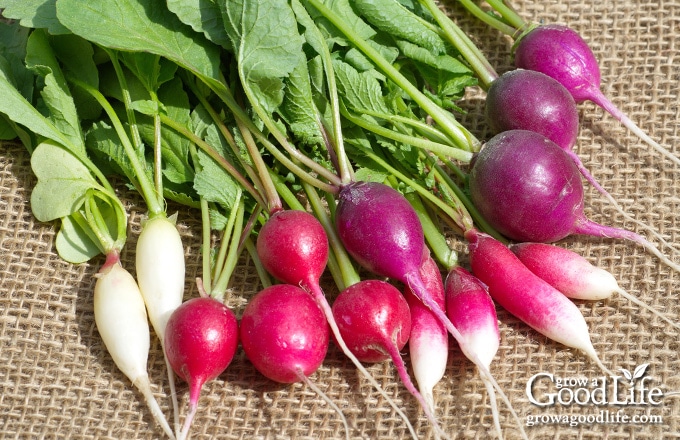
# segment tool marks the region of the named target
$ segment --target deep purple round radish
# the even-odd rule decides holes
[[[510,130],[497,135],[484,145],[475,160],[469,176],[469,188],[472,201],[485,219],[500,233],[513,240],[522,241],[551,242],[559,240],[574,232],[575,226],[583,217],[583,189],[578,168],[562,149],[540,134],[525,130]]]
[[[536,27],[521,38],[515,47],[515,65],[520,68],[538,71],[552,77],[561,83],[572,95],[576,102],[591,100],[593,96],[600,93],[601,74],[596,57],[588,45],[577,32],[563,25],[551,24]]]
[[[394,189],[381,183],[359,181],[345,185],[338,194],[338,204],[335,216],[335,222],[339,237],[350,255],[363,267],[377,274],[403,281],[405,274],[418,271],[422,260],[424,241],[422,226],[416,213],[406,198]]]
[[[569,150],[575,145],[579,128],[579,116],[575,101],[567,89],[554,79],[538,71],[522,69],[516,69],[505,73],[496,79],[491,85],[487,93],[485,104],[485,112],[487,123],[494,134],[509,130],[518,129],[530,130],[542,134],[564,149]]]
[[[256,245],[258,255],[265,269],[274,277],[288,284],[303,285],[310,288],[317,284],[326,266],[329,252],[327,235],[321,223],[310,213],[298,210],[284,210],[274,213],[262,227],[258,235]]]
[[[381,280],[363,280],[348,287],[338,295],[332,306],[333,313],[342,337],[350,350],[360,361],[370,363],[383,361],[391,358],[401,350],[408,341],[411,330],[411,317],[409,308],[405,298],[397,288],[391,284]]]
[[[264,289],[254,296],[248,303],[242,315],[240,326],[240,340],[245,353],[256,369],[266,377],[280,383],[291,383],[301,381],[303,376],[307,377],[314,373],[322,363],[327,353],[330,337],[330,330],[325,316],[311,295],[297,286],[286,284],[277,284]]]

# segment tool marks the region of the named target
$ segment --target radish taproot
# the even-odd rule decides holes
[[[238,322],[233,312],[224,304],[212,298],[206,297],[196,297],[188,300],[180,305],[169,317],[165,330],[165,353],[174,372],[189,384],[189,410],[178,439],[186,439],[197,410],[202,387],[207,381],[217,378],[228,366],[234,357],[238,343]]]
[[[297,286],[288,284],[275,284],[260,291],[250,299],[243,312],[240,323],[240,339],[244,352],[255,368],[266,377],[278,383],[287,383],[302,382],[309,386],[337,412],[345,428],[347,438],[349,438],[349,427],[341,409],[308,378],[321,366],[328,350],[330,338],[330,329],[323,311],[309,293]]]
[[[542,243],[518,243],[510,246],[510,248],[524,265],[541,278],[571,299],[590,300],[598,300],[609,298],[613,293],[617,293],[637,305],[651,312],[676,328],[680,328],[680,324],[673,321],[654,308],[646,304],[620,287],[613,275],[607,271],[593,265],[585,258],[579,254],[563,247]]]
[[[591,342],[588,326],[578,307],[567,297],[529,270],[513,253],[507,246],[487,234],[472,229],[464,233],[468,243],[472,273],[488,287],[488,292],[497,303],[514,316],[548,338],[565,345],[582,351],[606,373],[612,375],[601,361]]]
[[[469,176],[470,197],[474,205],[493,228],[510,239],[520,242],[555,242],[573,234],[577,234],[630,240],[642,246],[672,268],[677,271],[680,267],[659,251],[656,246],[639,234],[623,229],[599,224],[588,219],[584,213],[584,191],[578,168],[561,148],[541,134],[526,130],[510,130],[496,135],[486,143],[474,160]]]
[[[403,383],[407,389],[418,401],[437,434],[449,438],[441,429],[433,412],[410,378],[405,364],[400,353],[408,341],[411,333],[411,316],[408,303],[400,291],[387,281],[366,279],[351,285],[342,291],[333,302],[332,311],[340,332],[348,347],[360,361],[368,363],[382,362],[388,359],[392,360]]]
[[[653,140],[607,98],[601,90],[601,73],[597,59],[585,40],[575,31],[569,27],[557,24],[547,24],[534,27],[523,35],[516,41],[514,53],[516,67],[538,71],[556,79],[570,92],[576,102],[591,101],[605,110],[637,136],[676,164],[680,166],[680,159],[676,156]]]
[[[448,359],[449,345],[448,331],[435,315],[416,297],[409,287],[405,286],[403,292],[409,306],[411,317],[411,332],[408,344],[412,370],[420,391],[431,412],[435,414],[434,387],[443,377],[445,373]],[[428,252],[428,256],[423,262],[420,269],[423,280],[434,301],[441,309],[445,311],[445,304],[444,285],[439,268]]]
[[[174,440],[175,436],[153,394],[147,371],[147,364],[150,345],[150,333],[146,309],[137,283],[131,274],[123,268],[117,252],[107,254],[106,261],[96,276],[93,301],[95,322],[99,333],[108,351],[116,365],[142,394],[154,418],[161,426],[168,437]]]

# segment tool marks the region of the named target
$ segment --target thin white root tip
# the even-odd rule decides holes
[[[175,377],[174,373],[168,359],[165,355],[165,350],[163,349],[167,372],[168,372],[168,378],[170,390],[171,400],[173,411],[174,426],[176,435],[179,435],[180,431],[179,411],[179,407],[176,390]]]
[[[198,405],[190,404],[189,411],[187,415],[181,432],[177,440],[185,440],[188,436],[189,431],[193,422],[193,420],[197,411]]]
[[[141,392],[154,419],[159,423],[166,434],[170,439],[175,440],[176,437],[168,423],[166,418],[153,394],[148,377],[146,375],[137,378],[133,383],[136,388]]]
[[[673,327],[680,330],[680,323],[675,322],[669,318],[665,316],[659,311],[653,308],[640,300],[631,294],[622,289],[618,289],[617,293],[631,302],[649,311],[661,319],[665,321]]]
[[[330,399],[316,384],[303,374],[301,370],[297,370],[297,374],[300,380],[302,381],[321,397],[332,409],[336,411],[342,422],[344,426],[345,432],[345,436],[346,440],[350,440],[350,428],[348,424],[347,420],[342,411],[337,404]]]

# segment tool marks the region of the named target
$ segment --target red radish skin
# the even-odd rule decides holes
[[[271,380],[281,383],[292,383],[302,381],[302,376],[307,377],[314,373],[322,363],[328,350],[330,331],[324,314],[312,297],[299,287],[287,284],[276,284],[262,290],[249,300],[240,321],[240,340],[245,354],[259,372]]]
[[[676,328],[680,328],[679,324],[671,320],[658,311],[638,299],[621,288],[612,274],[591,264],[587,259],[575,252],[558,246],[540,243],[522,243],[513,245],[509,247],[522,263],[534,273],[571,299],[588,300],[600,300],[610,297],[613,293],[617,293],[637,305],[651,312],[671,325]]]
[[[604,109],[641,139],[679,166],[680,159],[676,156],[653,140],[608,99],[601,91],[601,73],[596,57],[586,42],[577,32],[566,26],[555,24],[537,26],[528,32],[516,43],[515,52],[515,65],[520,68],[538,71],[552,77],[558,81],[570,92],[577,103],[589,100]]]
[[[497,240],[490,236],[472,229],[465,233],[465,238],[468,240],[472,273],[488,287],[488,292],[496,302],[510,313],[546,337],[567,346],[583,351],[607,374],[613,375],[601,362],[592,344],[587,323],[577,306],[569,299],[549,284],[534,274],[514,255],[510,249]]]
[[[235,354],[238,343],[238,322],[233,312],[224,304],[212,298],[201,297],[191,299],[185,302],[174,311],[167,322],[165,337],[165,353],[174,372],[189,384],[189,412],[186,417],[179,440],[186,438],[196,412],[201,391],[204,384],[220,375],[230,364]]]
[[[408,303],[411,315],[411,332],[408,344],[412,370],[421,394],[430,408],[431,413],[435,413],[435,404],[433,390],[445,373],[448,359],[449,345],[448,331],[435,315],[416,297],[409,287],[404,286],[404,296]],[[431,294],[434,302],[444,311],[445,303],[444,285],[441,273],[437,264],[428,252],[420,270],[425,286]]]
[[[276,211],[260,230],[256,243],[257,252],[264,268],[272,275],[285,283],[299,286],[310,293],[322,310],[337,342],[343,352],[404,420],[413,438],[417,438],[415,431],[404,413],[394,402],[348,348],[339,331],[330,306],[319,284],[320,278],[324,271],[328,260],[329,248],[327,235],[321,223],[311,214],[304,211],[292,210]]]
[[[332,310],[340,332],[350,350],[360,361],[370,363],[381,362],[391,358],[401,379],[407,389],[418,401],[436,432],[448,438],[442,431],[423,397],[412,382],[400,353],[408,341],[411,333],[411,315],[407,301],[399,290],[388,282],[380,280],[363,280],[348,287],[339,294],[333,303]]]

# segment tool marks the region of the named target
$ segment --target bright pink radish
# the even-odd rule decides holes
[[[447,329],[431,311],[416,297],[408,286],[404,287],[404,295],[410,308],[411,318],[411,332],[409,340],[409,350],[412,370],[421,394],[427,403],[431,412],[435,414],[435,406],[433,390],[435,386],[442,378],[446,370],[449,348],[449,337]],[[425,285],[432,296],[433,301],[444,311],[445,305],[444,285],[440,271],[434,259],[430,257],[428,251],[428,256],[422,264],[420,271]]]
[[[330,306],[319,284],[327,263],[329,250],[327,235],[321,223],[312,215],[303,211],[276,211],[260,230],[256,243],[257,253],[265,269],[284,283],[300,286],[311,294],[323,312],[334,336],[343,353],[351,360],[356,367],[383,396],[404,420],[413,437],[417,437],[413,428],[405,414],[385,392],[346,345],[339,331]]]
[[[631,231],[599,224],[587,219],[584,213],[584,193],[579,171],[574,163],[561,148],[540,134],[526,130],[509,130],[495,136],[487,142],[476,157],[469,175],[469,189],[472,202],[493,228],[510,239],[521,242],[554,242],[573,234],[578,234],[630,240],[642,246],[675,270],[680,270],[680,266],[672,262],[644,237]]]
[[[363,280],[348,287],[339,294],[333,303],[332,310],[342,336],[352,353],[362,362],[374,363],[391,359],[394,363],[401,380],[409,391],[418,401],[437,432],[441,431],[435,417],[423,397],[412,382],[400,353],[408,341],[411,333],[411,315],[407,301],[396,287],[382,280]]]
[[[575,252],[558,246],[540,243],[520,243],[509,247],[524,265],[537,275],[568,297],[573,299],[590,300],[598,300],[610,297],[613,293],[617,293],[635,304],[648,310],[675,327],[680,328],[679,324],[674,322],[621,288],[612,274],[591,264],[587,259]]]
[[[477,278],[461,267],[454,267],[447,275],[445,283],[445,305],[447,315],[453,324],[459,330],[466,342],[460,347],[468,358],[468,351],[474,349],[476,354],[483,364],[489,369],[492,361],[498,350],[500,343],[500,334],[495,306],[485,287]],[[494,389],[485,375],[480,374],[489,395],[495,428],[500,438],[503,438],[499,418]]]
[[[516,69],[505,73],[493,81],[487,92],[485,103],[485,112],[487,123],[494,134],[515,129],[521,129],[539,132],[565,150],[570,151],[576,143],[579,129],[579,116],[575,101],[567,89],[554,79],[538,71],[522,69]]]
[[[536,26],[520,39],[515,48],[515,63],[517,67],[538,71],[554,78],[562,84],[572,95],[576,102],[591,101],[598,105],[608,112],[636,135],[677,164],[680,164],[680,159],[662,147],[648,136],[604,95],[601,90],[601,75],[597,59],[588,45],[575,31],[565,26],[555,24]]]
[[[312,297],[299,287],[287,284],[276,284],[264,289],[250,299],[243,313],[240,324],[240,338],[245,354],[259,372],[271,380],[282,383],[291,383],[301,381],[315,372],[323,362],[327,352],[330,335],[330,330],[323,313]]]
[[[581,350],[591,358],[604,371],[610,374],[609,370],[602,364],[592,344],[587,324],[578,307],[568,298],[532,272],[502,243],[490,236],[473,229],[465,233],[465,238],[468,240],[472,273],[488,287],[488,292],[495,301],[510,313],[546,337],[567,346]]]
[[[238,344],[238,322],[233,312],[224,304],[212,298],[200,297],[187,300],[174,311],[167,322],[165,337],[165,353],[174,372],[189,384],[189,409],[179,439],[186,438],[197,409],[201,391],[204,384],[220,375],[232,361]]]

